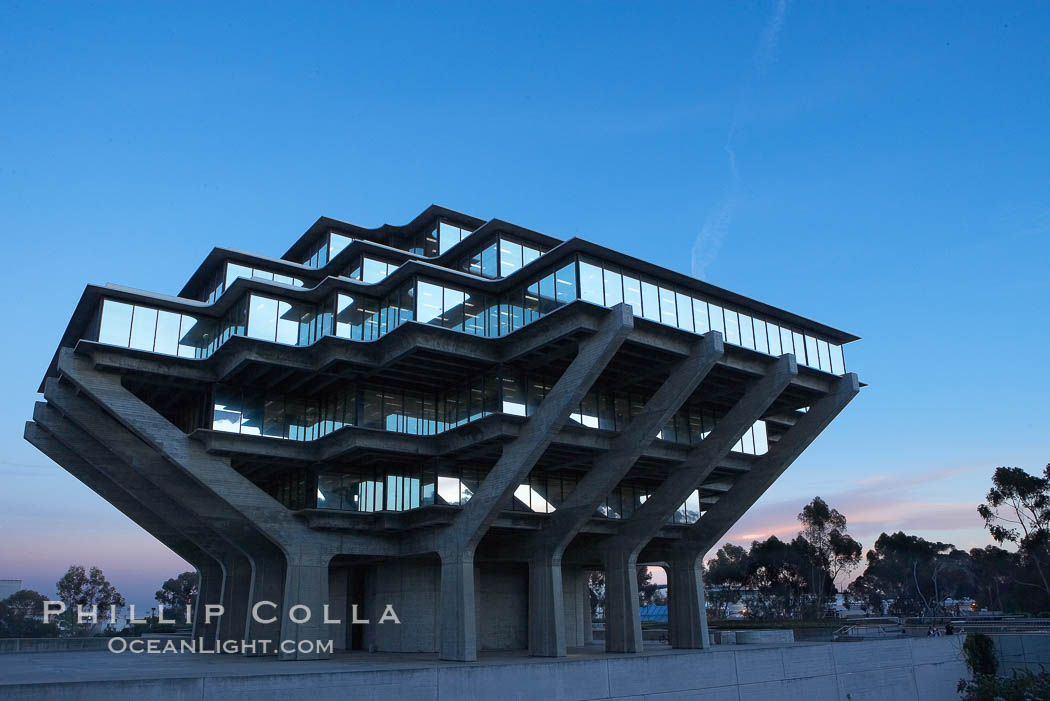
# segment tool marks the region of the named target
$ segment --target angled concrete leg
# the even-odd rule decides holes
[[[605,614],[606,652],[642,652],[642,634],[637,579],[637,553],[624,549],[617,549],[604,552],[606,597]]]
[[[326,659],[331,655],[319,649],[330,641],[328,627],[324,622],[324,608],[329,602],[329,558],[319,553],[300,553],[291,558],[286,568],[282,613],[280,625],[280,659],[288,660]]]
[[[477,657],[477,619],[475,607],[475,583],[473,557],[473,552],[441,554],[440,608],[440,660],[475,661]]]
[[[677,554],[668,562],[669,576],[668,605],[670,642],[673,648],[698,649],[709,647],[709,640],[704,591],[701,569],[701,555],[691,554]]]
[[[564,598],[561,559],[560,555],[550,552],[541,552],[533,556],[529,562],[529,615],[528,628],[529,650],[531,655],[553,657],[566,655],[566,647],[564,619]]]

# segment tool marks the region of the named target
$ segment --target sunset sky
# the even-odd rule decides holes
[[[997,464],[1039,471],[1050,459],[1050,84],[1050,5],[1043,3],[747,3],[710,4],[406,4],[91,4],[5,3],[0,9],[0,233],[4,248],[5,332],[0,372],[0,574],[47,594],[70,563],[100,566],[130,601],[148,607],[161,581],[187,568],[183,562],[21,439],[37,386],[85,284],[110,282],[175,294],[215,244],[278,257],[321,214],[368,226],[405,223],[432,202],[485,218],[499,217],[556,236],[585,238],[855,333],[863,339],[846,347],[846,366],[870,385],[728,535],[735,542],[796,533],[800,508],[816,494],[847,515],[853,535],[869,548],[880,532],[900,529],[967,548],[989,542],[976,513]]]

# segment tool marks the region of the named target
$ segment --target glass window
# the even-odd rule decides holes
[[[607,268],[603,271],[605,304],[610,307],[623,302],[623,285],[621,275],[617,272]]]
[[[739,318],[741,345],[748,348],[755,349],[752,318],[746,314],[740,313]]]
[[[194,317],[187,315],[181,315],[181,328],[177,354],[181,357],[193,358],[202,357],[211,339],[211,327],[207,322],[199,321]]]
[[[754,319],[753,324],[756,350],[764,353],[768,353],[768,345],[766,335],[766,323],[758,319]]]
[[[486,301],[484,294],[467,292],[464,301],[464,331],[474,335],[485,336],[485,317],[484,313]]]
[[[662,287],[659,288],[661,321],[666,324],[677,327],[676,298],[674,290]]]
[[[766,322],[767,332],[767,337],[769,349],[769,353],[775,356],[780,356],[783,352],[781,348],[781,339],[779,327],[772,323]]]
[[[446,288],[444,290],[444,302],[443,306],[444,326],[451,329],[458,330],[463,330],[464,318],[464,301],[465,295],[463,291]]]
[[[793,333],[788,329],[781,327],[780,330],[781,345],[782,349],[782,354],[794,354],[793,339]],[[798,363],[798,358],[795,359]]]
[[[536,260],[540,257],[541,253],[540,251],[525,244],[522,244],[523,260],[523,266],[527,265]]]
[[[499,277],[497,250],[497,244],[493,243],[482,251],[481,256],[481,272],[482,276],[490,278],[495,278]]]
[[[600,305],[604,305],[603,278],[603,271],[599,264],[581,258],[579,262],[580,270],[580,299]]]
[[[318,474],[317,499],[317,507],[320,509],[340,509],[344,508],[342,501],[342,476],[338,475]]]
[[[820,369],[826,372],[830,372],[831,368],[829,344],[825,341],[817,339],[817,355]]]
[[[439,254],[439,239],[438,230],[436,227],[430,230],[425,234],[424,241],[423,254],[428,257],[432,257]]]
[[[558,307],[555,297],[555,284],[554,275],[552,274],[542,278],[539,282],[539,295],[540,311],[541,315],[546,315]]]
[[[575,263],[570,263],[558,271],[555,276],[555,294],[556,298],[559,303],[566,303],[577,300]]]
[[[252,277],[253,271],[252,267],[229,262],[227,264],[225,288],[227,288],[234,282],[236,278],[241,277],[249,278]]]
[[[382,281],[388,275],[388,264],[385,262],[365,257],[363,260],[363,266],[362,281],[368,283],[377,283]]]
[[[725,342],[737,345],[741,343],[737,312],[728,309],[724,309],[725,327]]]
[[[250,294],[250,310],[247,329],[247,337],[272,341],[276,339],[276,332],[278,313],[278,301],[273,299]]]
[[[642,316],[648,320],[660,321],[659,294],[657,286],[651,283],[642,281],[641,285],[642,303]]]
[[[803,365],[809,365],[805,360],[805,339],[801,334],[794,332],[791,333],[792,342],[795,347],[795,361]]]
[[[299,305],[293,305],[284,301],[278,301],[278,315],[276,339],[278,342],[292,345],[296,345],[299,339],[300,315]]]
[[[444,222],[439,223],[439,239],[440,249],[439,247],[440,255],[444,253],[450,248],[459,242],[461,237],[459,228]]]
[[[438,325],[443,324],[442,313],[442,287],[419,280],[418,284],[417,313],[417,320],[423,323]]]
[[[765,421],[759,420],[753,426],[753,432],[755,448],[755,454],[762,455],[768,452],[768,440]]]
[[[819,368],[819,365],[817,349],[817,340],[814,338],[805,334],[804,339],[806,350],[806,364],[815,368]]]
[[[461,492],[460,494],[461,483],[458,477],[439,475],[437,492],[438,496],[438,503],[448,505],[459,505],[461,502]]]
[[[333,258],[337,255],[351,243],[352,243],[353,239],[344,235],[333,232],[330,234],[329,255],[329,259]]]
[[[107,299],[103,301],[98,342],[125,347],[129,346],[133,313],[133,305]]]
[[[692,303],[693,307],[694,331],[699,334],[704,334],[711,330],[708,317],[708,312],[707,303],[701,300],[693,298]]]
[[[639,280],[625,274],[623,277],[623,301],[631,306],[634,316],[642,316],[642,311],[643,307],[642,302],[641,285]]]
[[[240,399],[239,392],[222,385],[218,385],[215,390],[213,412],[213,430],[236,433],[240,431],[241,416],[240,409]]]
[[[340,337],[361,340],[361,331],[360,316],[358,312],[355,319],[354,298],[350,296],[339,293],[336,297],[335,335]]]
[[[154,347],[157,319],[157,310],[135,305],[131,331],[130,348],[153,351]]]
[[[725,327],[723,309],[717,305],[708,303],[711,330],[720,332],[725,338]]]
[[[501,238],[499,239],[500,253],[500,276],[505,277],[522,268],[522,248],[521,244]]]
[[[843,351],[841,345],[830,345],[830,358],[832,371],[834,374],[841,375],[845,373]]]
[[[177,355],[181,320],[181,314],[160,310],[158,314],[156,337],[154,351],[172,355]]]
[[[681,293],[676,293],[677,313],[678,327],[690,331],[694,331],[692,303],[692,299],[688,296]]]

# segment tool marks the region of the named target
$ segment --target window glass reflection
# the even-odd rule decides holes
[[[125,347],[129,346],[134,305],[108,300],[103,300],[98,341],[103,343]]]

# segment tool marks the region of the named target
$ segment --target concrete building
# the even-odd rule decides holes
[[[40,388],[43,395],[26,427],[25,438],[197,568],[201,577],[195,635],[211,640],[334,641],[334,649],[433,652],[448,660],[475,660],[478,650],[515,648],[554,658],[591,640],[588,573],[606,573],[606,650],[637,653],[643,649],[635,569],[643,563],[667,568],[670,640],[679,649],[708,645],[700,559],[859,392],[857,376],[845,370],[842,347],[856,336],[577,238],[562,241],[500,220],[484,221],[433,205],[407,225],[368,229],[322,217],[279,259],[216,247],[175,297],[112,285],[86,287]],[[223,604],[226,614],[207,625],[202,615],[205,604]],[[277,602],[279,616],[263,604],[258,620],[250,614],[258,602]],[[281,656],[302,659],[321,654],[302,649]],[[401,623],[379,620],[389,604]],[[324,604],[340,625],[322,623]],[[367,624],[349,625],[354,607]]]

